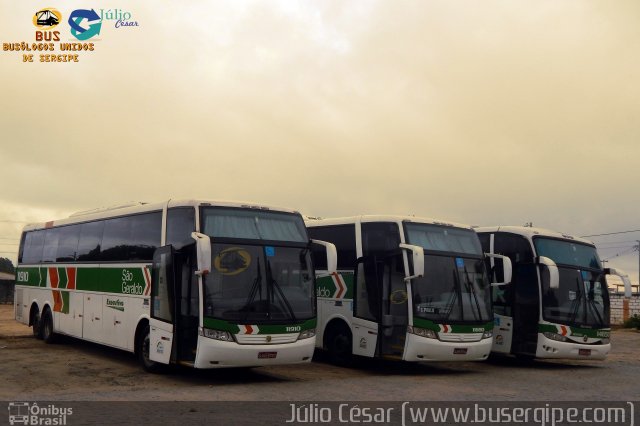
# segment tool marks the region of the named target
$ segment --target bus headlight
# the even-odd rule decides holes
[[[556,333],[548,332],[544,332],[543,335],[547,338],[551,340],[562,342],[567,342],[568,340],[566,337]]]
[[[301,332],[298,338],[298,340],[300,340],[310,338],[315,336],[316,335],[316,331],[315,328],[311,328],[313,329],[308,329]]]
[[[434,339],[438,339],[438,336],[436,332],[432,330],[410,326],[408,326],[407,331],[409,333],[422,337]]]
[[[206,328],[202,328],[202,335],[205,337],[217,340],[230,342],[234,341],[233,337],[229,332],[225,331],[210,329]]]
[[[492,338],[493,334],[493,331],[491,330],[487,330],[483,332],[482,339],[485,339]]]

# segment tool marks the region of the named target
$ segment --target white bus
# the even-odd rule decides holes
[[[15,316],[18,321],[32,326],[34,335],[49,342],[59,333],[137,353],[145,369],[155,372],[166,364],[178,363],[198,368],[246,366],[310,362],[315,344],[316,314],[314,288],[314,273],[310,252],[311,245],[302,216],[296,211],[237,203],[196,201],[190,200],[148,204],[141,203],[75,214],[67,219],[25,226],[21,239],[16,277]],[[335,264],[335,246],[325,244],[329,263]]]
[[[347,364],[352,355],[388,358],[409,361],[454,361],[483,360],[489,356],[492,342],[493,316],[491,309],[490,283],[485,268],[485,258],[476,233],[468,226],[413,217],[393,216],[360,216],[344,218],[315,220],[308,218],[306,222],[310,236],[334,243],[338,253],[338,272],[331,274],[324,273],[321,253],[313,252],[318,272],[317,281],[318,311],[317,346],[327,350],[334,362]],[[510,268],[509,259],[499,256],[506,270]]]
[[[619,275],[625,284],[625,290],[629,297],[631,291],[629,279],[623,272],[612,269],[603,269],[595,247],[590,241],[556,232],[532,227],[502,226],[477,228],[484,251],[510,257],[514,269],[512,279],[508,284],[496,287],[492,293],[495,319],[493,352],[514,355],[527,359],[538,358],[604,359],[610,351],[610,306],[608,289],[605,274]],[[496,265],[496,274],[500,275],[500,266]]]

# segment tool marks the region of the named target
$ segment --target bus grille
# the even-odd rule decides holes
[[[257,345],[280,344],[284,344],[296,342],[300,333],[290,333],[286,334],[258,334],[254,335],[246,334],[235,334],[236,341],[240,344]]]
[[[482,333],[439,333],[438,336],[441,341],[448,342],[475,342],[480,341],[482,337]]]

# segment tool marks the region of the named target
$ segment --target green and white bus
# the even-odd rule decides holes
[[[318,272],[317,281],[318,311],[317,346],[326,349],[336,363],[346,363],[352,355],[387,358],[408,361],[457,361],[484,360],[489,356],[492,342],[493,316],[491,308],[490,284],[485,266],[486,262],[476,233],[468,226],[414,217],[392,216],[359,216],[344,218],[315,220],[308,218],[306,223],[311,237],[325,240],[335,244],[338,254],[338,273],[326,273],[321,253],[313,252]],[[509,260],[498,255],[506,270],[510,268]]]
[[[590,241],[548,230],[529,227],[507,226],[477,228],[483,248],[487,252],[500,254],[510,257],[513,267],[512,281],[493,289],[493,305],[495,318],[493,352],[514,355],[524,358],[604,359],[610,351],[610,305],[608,288],[605,276],[609,274],[620,276],[625,284],[625,291],[629,297],[631,290],[629,278],[619,270],[603,268],[595,247]],[[499,265],[495,265],[495,272],[499,277],[501,273]]]
[[[58,333],[137,353],[145,369],[153,371],[174,363],[200,368],[251,366],[310,362],[315,344],[316,314],[314,287],[314,272],[310,252],[311,245],[301,214],[292,210],[238,203],[172,200],[155,204],[140,203],[75,214],[66,219],[26,226],[21,237],[16,275],[15,316],[18,321],[32,326],[34,335],[50,343]],[[330,265],[335,263],[335,246],[324,243]]]

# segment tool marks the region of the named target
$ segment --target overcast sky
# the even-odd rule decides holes
[[[115,29],[113,21],[105,21],[94,52],[80,54],[80,63],[22,63],[22,52],[0,52],[0,238],[0,243],[16,244],[22,224],[4,221],[44,221],[68,216],[71,212],[133,200],[158,201],[174,197],[244,200],[293,207],[308,215],[327,217],[369,213],[411,214],[479,225],[532,224],[577,236],[639,229],[640,177],[640,1],[594,1],[361,1],[137,1],[59,3],[65,24],[59,26],[63,41],[71,41],[66,20],[72,9],[99,6],[130,12],[138,27]],[[30,19],[42,2],[0,0],[0,43],[34,42],[35,29]],[[596,238],[603,259],[627,251],[608,264],[626,269],[637,282],[638,254],[631,251],[640,232]],[[16,245],[0,245],[0,255],[15,259]]]

